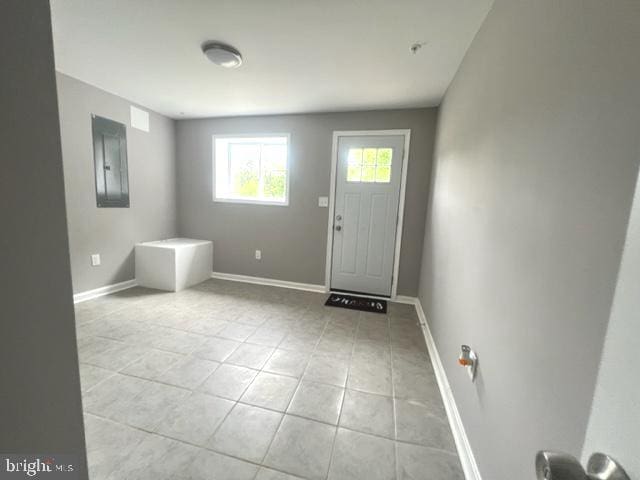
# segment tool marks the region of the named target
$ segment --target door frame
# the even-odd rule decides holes
[[[404,213],[407,174],[409,153],[411,129],[388,129],[390,130],[334,131],[333,135],[329,203],[325,276],[325,292],[330,292],[332,262],[333,240],[333,222],[335,215],[335,203],[337,172],[338,142],[340,137],[361,136],[383,136],[400,135],[404,136],[404,149],[403,153],[397,222],[392,277],[391,295],[390,299],[394,300],[397,296],[397,289],[399,269]]]

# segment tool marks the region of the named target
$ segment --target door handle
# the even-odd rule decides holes
[[[336,225],[335,228],[336,231],[341,231],[342,229],[343,228],[339,225]]]
[[[630,480],[623,468],[613,459],[609,456],[602,453],[596,453],[592,454],[588,461],[586,472],[577,459],[567,453],[548,451],[538,451],[535,462],[537,479],[540,480]]]

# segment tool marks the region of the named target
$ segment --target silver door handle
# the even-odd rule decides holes
[[[343,228],[339,225],[336,225],[335,228],[336,231],[341,231],[342,229]]]
[[[588,461],[586,472],[577,459],[570,455],[562,452],[546,451],[539,451],[536,456],[536,472],[538,480],[629,480],[628,476],[624,470],[614,459],[607,455],[600,453],[596,453],[592,454]]]

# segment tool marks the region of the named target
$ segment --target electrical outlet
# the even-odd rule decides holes
[[[256,250],[255,253],[255,259],[257,260],[261,260],[261,250]]]
[[[101,265],[101,261],[100,254],[92,254],[91,257],[91,265],[93,266],[97,266]]]
[[[324,207],[324,208],[328,207],[329,201],[328,197],[324,196],[320,196],[322,197],[318,197],[318,206],[320,207]]]

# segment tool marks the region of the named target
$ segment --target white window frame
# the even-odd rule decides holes
[[[252,133],[250,134],[217,134],[212,136],[212,198],[214,202],[272,206],[289,206],[290,190],[290,157],[291,137],[290,133]],[[217,198],[216,175],[216,139],[223,139],[261,138],[268,138],[271,137],[286,137],[286,174],[285,201],[256,200],[236,198]]]

